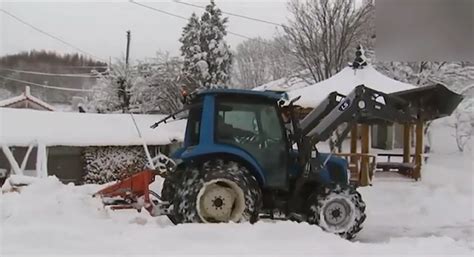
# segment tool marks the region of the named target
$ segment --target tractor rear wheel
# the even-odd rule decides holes
[[[177,185],[179,185],[181,177],[184,171],[185,170],[183,170],[179,168],[168,174],[166,178],[164,179],[161,192],[161,199],[162,201],[166,201],[170,203],[170,205],[173,205],[174,197],[175,199],[176,189]],[[175,216],[171,214],[168,214],[167,216],[173,224],[177,224],[177,222]]]
[[[254,176],[245,167],[234,161],[226,161],[219,159],[205,162],[198,168],[189,168],[185,171],[179,187],[176,192],[174,203],[175,220],[179,223],[204,223],[235,222],[243,222],[248,221],[254,224],[258,219],[258,215],[262,202],[262,194],[259,186]]]
[[[353,186],[345,186],[338,185],[326,188],[321,192],[314,192],[308,199],[307,219],[308,223],[318,225],[324,230],[328,232],[337,234],[346,239],[353,239],[358,232],[362,229],[362,223],[366,220],[365,205],[360,194],[356,190]]]

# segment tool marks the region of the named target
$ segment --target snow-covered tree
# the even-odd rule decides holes
[[[119,112],[117,111],[127,112],[130,110],[132,94],[132,87],[144,86],[146,82],[143,77],[141,77],[133,67],[127,67],[124,62],[118,61],[117,63],[113,64],[109,70],[104,74],[99,73],[97,83],[92,89],[91,101],[88,104],[88,110],[101,113]]]
[[[177,110],[181,107],[181,91],[178,84],[180,73],[181,61],[175,57],[171,57],[166,53],[158,53],[157,58],[150,60],[142,61],[137,65],[126,67],[124,63],[119,62],[113,65],[109,72],[103,75],[100,74],[96,85],[92,89],[93,91],[86,109],[92,112],[107,113],[123,111],[121,112],[147,113],[154,112],[167,114]]]
[[[132,88],[132,109],[134,112],[145,113],[158,112],[156,113],[168,114],[176,111],[182,107],[181,96],[181,89],[179,83],[180,71],[182,63],[177,57],[170,57],[168,53],[161,53],[159,52],[153,61],[144,62],[138,65],[138,69],[146,81],[145,85],[139,84],[135,87]]]
[[[290,41],[289,50],[294,54],[302,68],[309,70],[315,81],[320,81],[328,78],[339,71],[346,66],[347,62],[354,58],[350,51],[358,44],[357,40],[361,38],[362,32],[369,31],[363,26],[368,22],[373,5],[365,3],[360,6],[355,5],[353,1],[341,0],[306,0],[302,1],[294,0],[289,3],[289,10],[292,16],[289,21],[289,25],[284,27],[285,32]]]
[[[204,12],[198,21],[195,14],[192,15],[187,25],[183,28],[183,32],[180,41],[182,43],[181,52],[183,59],[184,57],[183,73],[190,89],[199,88],[197,87],[205,88],[224,87],[229,80],[232,57],[229,47],[223,38],[227,35],[226,28],[227,18],[222,16],[222,12],[215,4],[213,0],[207,5]]]
[[[182,75],[185,78],[183,82],[185,83],[186,87],[192,90],[196,88],[203,87],[204,83],[208,76],[207,70],[201,71],[201,66],[206,57],[207,53],[202,52],[201,48],[200,33],[200,22],[198,18],[194,12],[189,19],[188,23],[183,29],[182,35],[179,41],[183,44],[180,48],[181,54],[184,60],[183,62]]]
[[[283,44],[288,43],[285,37],[277,37],[270,40],[259,38],[255,38],[249,39],[239,44],[234,55],[234,61],[232,77],[239,86],[243,88],[253,88],[261,85],[267,82],[279,79],[291,75],[297,70],[296,61],[292,55],[287,51]]]
[[[13,96],[11,92],[9,90],[2,88],[0,88],[0,100],[6,99],[11,97]]]
[[[201,71],[204,71],[207,63],[207,72],[209,75],[203,85],[208,88],[217,87],[222,87],[226,85],[230,78],[230,70],[232,62],[232,56],[229,47],[224,39],[227,34],[226,29],[226,24],[228,21],[227,17],[222,17],[222,12],[215,4],[213,0],[211,0],[201,18],[200,36],[202,52],[207,53],[206,58],[206,63],[199,64],[201,68]]]

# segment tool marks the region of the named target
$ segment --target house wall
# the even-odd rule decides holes
[[[66,183],[72,182],[76,184],[81,184],[84,174],[84,168],[83,170],[84,161],[82,157],[82,147],[59,146],[47,147],[48,155],[48,175],[54,175],[63,182]]]
[[[82,184],[85,173],[85,162],[83,152],[86,148],[84,147],[58,146],[47,147],[47,154],[48,158],[47,162],[48,168],[48,175],[53,175],[65,183],[69,183]],[[156,155],[159,152],[169,156],[173,152],[179,147],[181,146],[181,143],[172,144],[163,146],[149,146],[150,153],[152,157]],[[37,149],[33,148],[28,159],[25,170],[25,175],[36,176],[36,155]],[[13,155],[20,166],[28,148],[26,147],[10,147]],[[1,149],[0,151],[0,169],[6,170],[9,174],[11,171],[11,167],[9,162]]]
[[[372,148],[384,149],[389,150],[393,149],[393,125],[372,125],[371,130],[372,131],[371,136]]]
[[[372,140],[372,147],[375,148],[389,150],[403,148],[403,125],[395,123],[391,125],[372,125],[372,134],[371,136]]]

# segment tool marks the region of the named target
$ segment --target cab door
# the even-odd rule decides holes
[[[262,99],[247,99],[243,102],[242,99],[220,98],[216,104],[216,140],[220,143],[230,144],[243,149],[253,156],[264,170],[266,182],[265,187],[279,189],[287,189],[288,185],[288,145],[282,119],[275,103],[268,101],[262,101]]]

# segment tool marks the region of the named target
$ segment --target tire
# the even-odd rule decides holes
[[[259,186],[254,176],[243,166],[237,162],[218,159],[218,160],[207,161],[198,167],[189,167],[184,173],[179,187],[176,192],[174,200],[174,206],[175,218],[177,223],[202,223],[237,222],[248,222],[253,223],[258,220],[258,216],[262,203],[262,194]]]
[[[310,224],[318,225],[324,230],[331,233],[337,234],[344,238],[349,240],[354,238],[358,232],[362,230],[362,225],[366,218],[365,210],[366,206],[362,199],[361,195],[357,192],[353,186],[347,185],[345,186],[338,185],[326,188],[320,192],[315,192],[308,198],[307,211],[307,222]]]
[[[164,179],[161,192],[161,199],[162,201],[166,201],[170,203],[170,205],[173,205],[174,200],[176,192],[176,186],[179,185],[180,179],[184,171],[181,169],[177,169],[171,173]],[[168,217],[173,224],[177,224],[176,220],[175,215],[171,214],[167,214]]]

